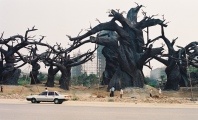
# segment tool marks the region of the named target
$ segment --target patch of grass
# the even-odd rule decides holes
[[[12,93],[8,93],[8,95],[12,95]]]
[[[18,81],[18,85],[25,85],[30,84],[30,81],[29,80],[19,79]]]
[[[24,75],[18,79],[18,85],[25,85],[30,83],[30,77],[28,75]]]
[[[114,99],[108,99],[108,102],[114,102]]]
[[[73,95],[72,99],[73,101],[77,101],[79,99],[75,94],[74,92]]]
[[[155,84],[149,84],[149,86],[154,87],[158,86]]]
[[[72,99],[73,101],[77,101],[79,98],[76,96],[75,95]]]

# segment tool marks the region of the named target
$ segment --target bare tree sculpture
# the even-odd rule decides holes
[[[28,33],[33,31],[38,30],[33,27],[32,29],[28,29],[26,32],[24,37],[21,35],[16,35],[11,37],[7,39],[3,39],[1,36],[0,43],[6,46],[7,48],[7,50],[6,50],[2,47],[1,46],[0,50],[4,57],[5,63],[2,74],[3,78],[3,83],[6,84],[13,84],[13,85],[17,84],[18,78],[20,74],[20,69],[15,68],[14,65],[15,67],[14,63],[16,62],[15,57],[15,53],[19,50],[23,48],[29,44],[30,44],[29,40],[31,40],[31,37],[28,36]],[[41,37],[43,38],[39,40],[41,40],[45,37]],[[3,34],[2,35],[3,37]],[[15,44],[17,45],[14,45]]]
[[[145,16],[140,22],[137,22],[137,14],[142,5],[138,5],[137,7],[133,8],[130,9],[127,15],[127,18],[123,17],[122,13],[119,13],[114,10],[111,10],[109,16],[114,18],[112,18],[109,22],[99,24],[90,30],[86,33],[80,36],[72,38],[69,39],[72,41],[79,41],[94,34],[104,30],[115,31],[117,37],[109,37],[105,38],[95,37],[97,38],[92,37],[90,38],[94,43],[99,44],[104,46],[109,49],[103,50],[103,54],[106,58],[107,64],[111,65],[114,64],[111,68],[113,68],[114,72],[107,76],[110,76],[109,81],[105,84],[108,84],[108,88],[112,87],[113,86],[117,89],[128,87],[143,87],[145,78],[144,79],[144,75],[142,71],[144,65],[148,62],[149,58],[150,58],[158,54],[161,54],[163,48],[152,48],[151,42],[147,41],[146,45],[150,45],[145,47],[145,45],[143,37],[143,29],[152,26],[159,24],[165,27],[167,26],[162,20],[158,19],[153,19],[152,17],[154,16],[149,17]],[[108,69],[106,65],[106,73],[109,74],[112,69]],[[120,26],[115,22],[118,22],[122,25]],[[115,54],[110,54],[113,52]],[[110,53],[105,53],[108,52]]]
[[[48,53],[44,56],[43,61],[45,61],[46,64],[46,62],[52,66],[56,66],[59,71],[60,69],[61,75],[61,77],[59,81],[60,86],[62,89],[69,90],[70,81],[71,73],[71,67],[79,65],[84,63],[92,59],[93,59],[93,53],[94,53],[96,49],[92,51],[88,51],[88,52],[83,54],[79,56],[74,58],[70,58],[70,55],[64,54],[65,55],[61,54],[57,54],[52,58],[50,58],[50,57],[52,53],[50,52],[46,52]],[[52,68],[51,69],[52,71]]]

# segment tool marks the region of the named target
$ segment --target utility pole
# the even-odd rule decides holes
[[[98,96],[99,89],[100,85],[101,73],[101,71],[99,71],[99,81],[98,85],[97,96]]]
[[[187,73],[189,77],[189,80],[191,92],[191,99],[189,100],[193,101],[197,101],[198,100],[193,97],[192,83],[189,69],[188,65],[189,67],[188,62],[188,58],[186,53],[186,49],[180,46],[176,46],[179,48],[184,49],[186,62]]]

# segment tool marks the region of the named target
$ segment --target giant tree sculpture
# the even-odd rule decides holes
[[[133,8],[130,9],[127,15],[127,18],[123,17],[122,13],[119,13],[114,10],[111,10],[109,16],[112,17],[111,21],[105,23],[101,23],[90,30],[86,33],[80,36],[72,38],[69,39],[72,41],[79,41],[94,34],[103,30],[115,31],[117,35],[117,37],[112,37],[104,38],[96,37],[98,38],[91,37],[92,42],[96,43],[97,44],[103,45],[109,49],[105,52],[110,52],[104,54],[105,50],[104,49],[103,53],[106,58],[106,61],[111,63],[107,63],[110,67],[111,65],[109,64],[114,64],[112,67],[115,72],[111,76],[109,84],[108,82],[109,88],[113,86],[117,89],[120,89],[120,87],[124,88],[125,87],[143,87],[144,83],[144,76],[142,71],[143,67],[149,58],[150,58],[158,54],[161,54],[162,49],[164,48],[152,48],[151,44],[147,49],[147,45],[151,42],[149,40],[147,44],[146,43],[146,48],[145,46],[143,36],[143,29],[148,27],[153,26],[158,24],[163,26],[166,27],[167,25],[163,23],[164,21],[150,17],[145,16],[140,22],[137,22],[137,14],[142,5],[138,5],[137,7]],[[106,67],[106,71],[110,71],[113,69],[110,69]],[[123,26],[120,26],[115,22],[117,21]],[[115,53],[111,57],[111,52]],[[106,72],[109,73],[111,72]]]
[[[2,76],[2,82],[3,84],[16,85],[21,71],[19,71],[21,70],[14,67],[14,63],[16,62],[15,60],[15,56],[13,52],[13,54],[9,54],[11,51],[12,53],[12,46],[11,46],[7,44],[4,44],[8,47],[7,51],[2,48],[0,48],[0,50],[2,53],[4,57],[5,62],[7,62],[3,65]]]
[[[30,74],[32,77],[31,83],[37,83],[38,80],[35,78],[37,78],[38,70],[41,66],[37,63],[39,59],[43,60],[44,57],[44,60],[51,64],[51,66],[56,66],[61,72],[62,73],[60,81],[61,88],[69,90],[69,84],[71,73],[71,67],[77,65],[82,64],[87,61],[93,59],[93,54],[96,49],[96,48],[92,51],[88,51],[88,52],[82,55],[75,58],[70,59],[69,55],[68,55],[71,51],[88,42],[90,42],[90,40],[83,41],[79,42],[80,41],[75,41],[71,44],[69,48],[65,49],[58,47],[58,50],[48,44],[42,43],[41,41],[43,40],[44,36],[38,41],[35,40],[34,37],[28,36],[29,32],[37,30],[33,27],[32,29],[28,29],[26,32],[24,37],[21,35],[16,35],[11,37],[7,39],[3,39],[3,33],[0,39],[0,43],[1,45],[0,49],[1,55],[1,60],[0,65],[3,66],[4,60],[5,62],[5,67],[0,67],[2,68],[0,70],[2,71],[0,75],[4,76],[3,77],[0,82],[4,84],[11,84],[16,85],[20,74],[16,70],[21,71],[16,68],[18,68],[28,63],[32,65],[32,71]],[[23,48],[27,48],[28,44],[32,48],[32,45],[38,45],[47,47],[50,51],[45,52],[39,55],[36,54],[36,49],[32,49],[31,50],[31,55],[29,56],[25,56],[21,54],[20,54],[19,50]],[[23,62],[21,65],[15,66],[15,63],[22,60]],[[50,54],[54,54],[56,56],[52,59],[50,59]],[[50,73],[52,69],[52,67],[51,67],[49,71]],[[4,48],[7,47],[7,49]]]
[[[182,87],[186,87],[190,85],[189,82],[187,72],[187,68],[190,64],[191,65],[195,67],[198,67],[197,63],[198,61],[198,60],[195,59],[196,56],[198,56],[198,46],[197,48],[198,43],[196,42],[192,42],[185,47],[183,47],[177,46],[181,49],[175,51],[174,46],[176,39],[174,39],[171,43],[170,41],[165,35],[163,26],[161,26],[161,31],[162,35],[157,38],[159,39],[163,39],[168,49],[168,53],[163,55],[162,56],[162,57],[154,56],[155,59],[167,66],[165,70],[165,71],[167,75],[167,81],[165,86],[165,90],[166,89],[178,90],[180,86]],[[166,59],[163,59],[163,57],[167,57]]]
[[[35,44],[35,48],[32,48],[30,54],[31,52],[30,57],[32,53],[32,56],[29,62],[29,64],[33,65],[32,66],[32,69],[29,76],[30,76],[31,80],[31,84],[35,84],[40,83],[40,80],[38,80],[38,77],[40,66],[38,63],[38,62],[40,58],[39,56],[41,56],[36,53],[37,49],[37,47]]]
[[[197,68],[198,66],[198,58],[197,60],[198,54],[198,42],[194,41],[196,42],[192,42],[190,43],[186,46],[181,49],[181,53],[183,53],[187,55],[188,56],[184,56],[184,59],[187,60],[188,60],[188,64],[193,66]]]
[[[21,65],[15,67],[15,62],[17,62],[16,60],[15,53],[16,53],[21,49],[30,44],[42,44],[41,41],[42,41],[44,37],[43,35],[41,39],[39,39],[39,42],[35,41],[30,41],[33,40],[33,37],[28,36],[28,33],[34,31],[38,30],[33,27],[32,29],[29,29],[25,32],[25,36],[20,35],[16,35],[11,37],[7,39],[3,39],[3,33],[0,39],[0,44],[4,45],[8,48],[6,49],[5,49],[2,47],[0,47],[0,52],[3,54],[5,62],[3,69],[2,75],[3,77],[3,84],[16,85],[18,80],[18,78],[20,74],[20,69],[17,68],[23,66]]]
[[[71,75],[71,67],[79,65],[84,63],[94,58],[92,55],[93,53],[97,48],[91,52],[89,50],[87,53],[83,54],[80,56],[70,59],[69,53],[74,50],[80,46],[89,42],[91,41],[89,40],[78,42],[80,41],[74,41],[68,48],[64,49],[60,46],[61,44],[56,43],[53,47],[48,45],[48,50],[39,57],[41,57],[41,61],[47,66],[50,66],[48,70],[48,77],[47,81],[45,85],[48,87],[53,87],[54,85],[54,78],[55,74],[59,71],[61,72],[61,77],[59,81],[60,87],[64,89],[69,90],[69,83]],[[53,54],[53,58],[52,56]]]
[[[56,66],[61,73],[61,77],[59,81],[60,86],[62,89],[69,90],[69,86],[71,74],[71,67],[79,65],[84,63],[92,59],[93,59],[93,53],[94,53],[96,49],[92,51],[88,51],[88,52],[74,58],[70,58],[70,55],[64,54],[65,55],[61,54],[57,54],[59,55],[56,54],[53,58],[50,58],[51,52],[47,52],[45,57],[44,55],[42,59],[46,64],[46,62],[51,65]]]
[[[32,69],[29,75],[31,79],[30,85],[31,84],[36,84],[40,83],[40,79],[39,81],[38,77],[40,66],[38,63],[40,59],[40,55],[36,53],[37,49],[37,48],[36,44],[34,49],[32,46],[32,45],[28,47],[25,48],[30,49],[30,55],[28,56],[21,55],[19,52],[16,52],[19,56],[22,62],[23,60],[24,64],[28,63],[29,64],[32,66]]]
[[[187,45],[188,46],[183,47],[177,46],[182,49],[180,51],[179,53],[182,54],[179,56],[184,56],[179,58],[179,59],[182,63],[186,63],[186,65],[187,73],[185,74],[189,73],[188,75],[187,76],[189,79],[188,84],[185,86],[189,86],[193,85],[192,86],[198,83],[198,80],[196,79],[195,78],[192,82],[191,80],[191,76],[192,78],[194,74],[196,76],[194,73],[190,73],[190,70],[189,72],[188,69],[188,67],[192,66],[198,68],[198,42],[192,42]]]
[[[154,58],[162,63],[167,66],[165,70],[165,71],[167,75],[167,81],[165,87],[165,89],[169,89],[178,90],[179,88],[179,86],[188,86],[187,72],[186,65],[187,67],[186,60],[184,63],[184,61],[182,62],[183,59],[185,59],[185,55],[184,52],[178,51],[175,50],[173,46],[174,46],[176,39],[174,39],[171,43],[165,35],[163,26],[161,26],[161,31],[162,35],[157,38],[161,39],[160,38],[164,40],[164,41],[167,46],[168,50],[168,55],[163,55],[169,59],[164,59],[160,57],[154,56]]]

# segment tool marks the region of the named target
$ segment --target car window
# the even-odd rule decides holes
[[[53,96],[54,94],[54,92],[49,92],[48,95]]]
[[[38,95],[47,95],[47,92],[43,92]]]

